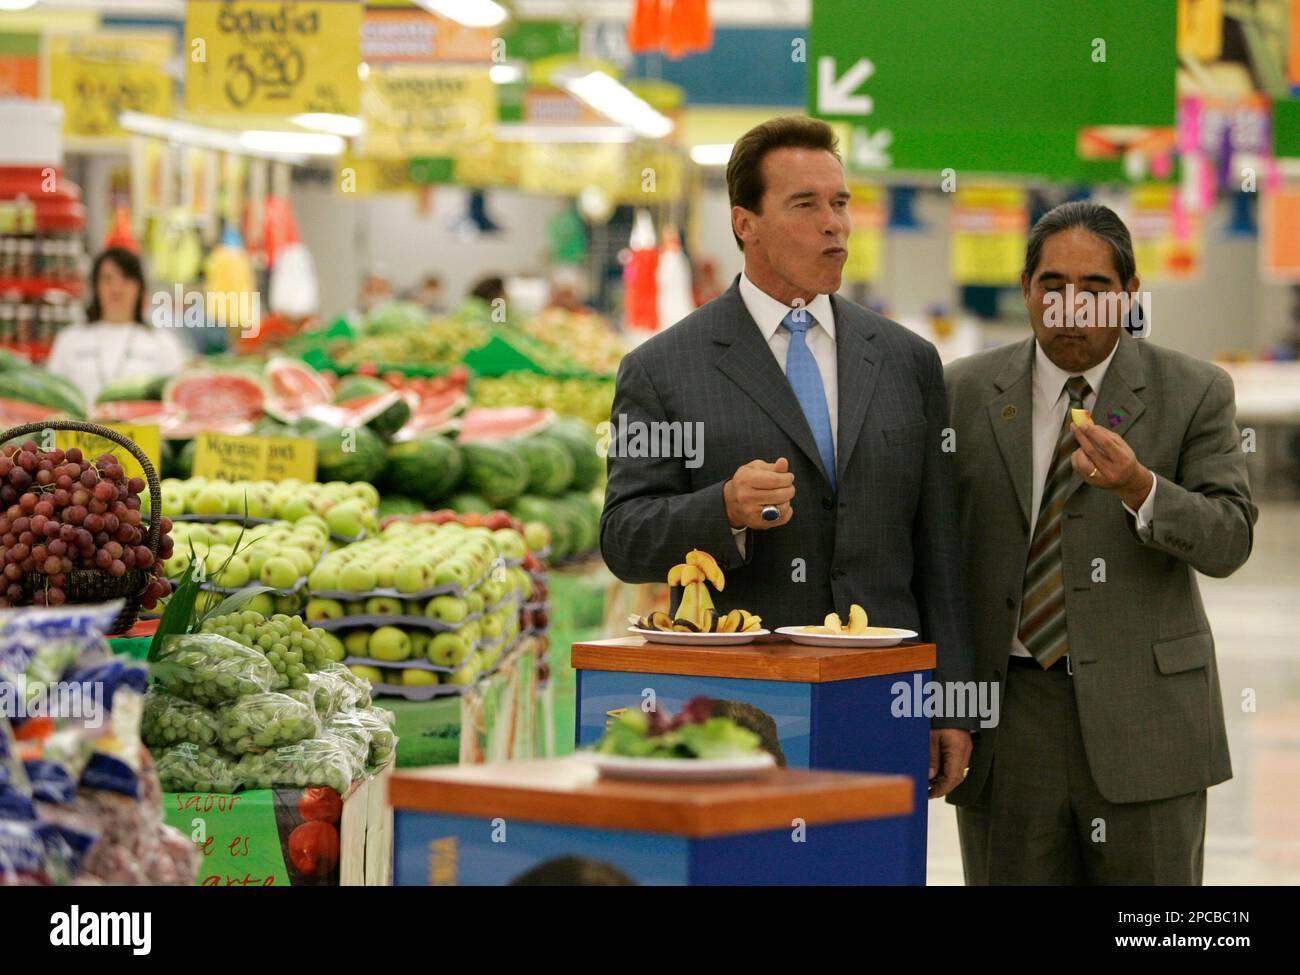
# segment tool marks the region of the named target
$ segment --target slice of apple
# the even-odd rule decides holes
[[[1093,426],[1094,424],[1090,412],[1086,409],[1081,409],[1073,408],[1070,410],[1072,422],[1075,426],[1084,428]]]

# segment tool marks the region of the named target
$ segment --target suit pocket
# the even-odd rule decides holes
[[[1163,674],[1175,674],[1208,666],[1212,658],[1213,646],[1213,639],[1211,634],[1207,632],[1179,638],[1155,642],[1152,646],[1158,670]]]
[[[904,426],[884,429],[884,435],[887,443],[892,446],[901,446],[923,441],[926,435],[927,427],[925,423],[912,423]]]

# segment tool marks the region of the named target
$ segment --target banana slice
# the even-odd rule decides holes
[[[851,608],[848,629],[849,634],[857,635],[865,633],[868,627],[868,616],[864,608],[857,604],[853,604]]]

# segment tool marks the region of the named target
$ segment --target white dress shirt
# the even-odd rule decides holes
[[[806,307],[807,314],[816,324],[810,325],[805,335],[806,345],[812,354],[821,374],[829,416],[833,443],[838,457],[838,389],[834,315],[829,295],[819,293]],[[789,331],[780,327],[786,316],[796,309],[774,298],[763,291],[742,272],[739,283],[739,292],[746,307],[772,352],[780,368],[785,372],[791,336]],[[733,529],[739,549],[744,554],[747,528]]]
[[[1033,371],[1032,439],[1033,475],[1029,535],[1032,539],[1050,467],[1069,405],[1069,397],[1064,385],[1074,374],[1061,369],[1048,358],[1036,341]],[[1094,408],[1103,380],[1118,347],[1118,342],[1110,354],[1100,363],[1082,374],[1091,389],[1083,401],[1089,412]],[[1155,482],[1143,503],[1136,512],[1124,505],[1126,511],[1135,517],[1137,531],[1144,541],[1150,538],[1154,502]],[[1012,655],[1027,657],[1031,656],[1016,635],[1012,643]]]
[[[91,324],[75,324],[64,327],[56,334],[46,366],[49,372],[69,380],[79,388],[88,404],[93,404],[104,387],[120,379],[176,374],[182,370],[190,356],[172,329],[133,323],[110,323],[101,321]]]

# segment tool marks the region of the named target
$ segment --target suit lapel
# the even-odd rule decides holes
[[[1000,394],[987,405],[987,415],[1026,523],[1030,521],[1033,492],[1033,422],[1032,413],[1033,393],[1032,372],[1034,341],[1032,337],[1018,345],[1008,357],[1001,371],[993,381]]]
[[[838,406],[836,449],[837,480],[842,483],[855,448],[876,387],[882,353],[874,339],[877,333],[869,317],[861,314],[857,308],[835,295],[830,295],[834,314],[837,360]]]
[[[1137,392],[1145,387],[1145,375],[1138,340],[1121,331],[1118,347],[1102,381],[1092,412],[1095,423],[1123,437],[1145,410],[1145,405]],[[1066,494],[1067,500],[1084,483],[1077,475],[1071,481]]]
[[[714,327],[714,342],[725,347],[716,361],[717,368],[730,379],[765,412],[794,442],[825,477],[825,472],[809,425],[787,379],[740,296],[737,277],[731,286],[718,300],[718,313]]]

